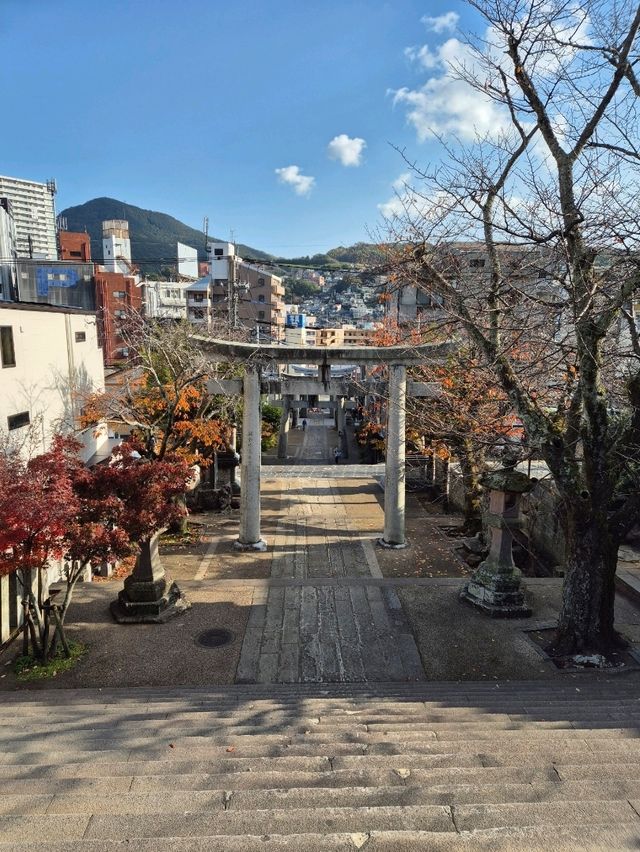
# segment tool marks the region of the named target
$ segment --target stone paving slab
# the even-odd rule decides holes
[[[273,553],[270,580],[261,583],[262,595],[254,598],[236,676],[236,683],[302,683],[407,682],[423,681],[424,674],[416,644],[398,597],[392,588],[386,588],[368,539],[361,538],[350,522],[338,482],[319,476],[315,466],[305,466],[303,479],[285,479],[286,471],[275,467],[282,492],[282,512],[272,542]]]

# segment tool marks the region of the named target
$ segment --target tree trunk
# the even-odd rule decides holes
[[[464,493],[464,532],[470,535],[474,535],[482,530],[482,500],[483,488],[481,482],[485,469],[483,453],[476,448],[471,442],[463,441],[456,449],[462,473]]]
[[[170,532],[178,535],[185,535],[188,531],[188,513],[186,501],[186,494],[181,494],[176,496],[175,500],[176,504],[180,506],[183,512],[179,518],[171,522],[169,529]]]
[[[614,628],[615,576],[617,564],[618,541],[612,537],[605,523],[599,523],[593,518],[585,520],[581,517],[581,509],[585,516],[589,511],[577,505],[570,512],[567,521],[567,557],[562,605],[558,628],[557,650],[563,653],[602,653],[622,643]]]

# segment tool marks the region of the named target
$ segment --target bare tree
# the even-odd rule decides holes
[[[557,646],[565,651],[605,649],[617,640],[614,630],[614,585],[618,546],[637,518],[640,501],[640,353],[632,305],[639,286],[640,207],[638,201],[640,154],[636,145],[639,85],[636,77],[640,8],[633,3],[588,1],[580,6],[561,0],[469,0],[487,24],[483,38],[469,39],[464,59],[451,71],[494,105],[501,122],[472,143],[442,139],[445,163],[429,171],[413,166],[412,184],[402,193],[403,210],[391,224],[392,237],[409,244],[401,268],[417,287],[442,295],[449,317],[479,352],[526,427],[528,439],[546,463],[558,489],[567,541],[566,570]]]

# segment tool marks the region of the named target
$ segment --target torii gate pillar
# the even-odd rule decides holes
[[[266,550],[266,542],[261,538],[260,519],[261,437],[260,392],[260,378],[258,370],[254,368],[247,368],[243,381],[243,410],[241,466],[240,525],[238,540],[234,543],[235,549],[262,551]]]
[[[388,403],[384,507],[384,533],[378,544],[384,547],[403,548],[407,546],[405,535],[405,448],[406,374],[406,365],[393,364],[388,366],[389,384],[389,399]]]

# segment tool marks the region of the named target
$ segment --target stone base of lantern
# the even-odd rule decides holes
[[[519,574],[509,573],[493,573],[486,562],[480,565],[468,584],[463,587],[460,593],[461,600],[474,606],[491,617],[500,618],[526,618],[532,616],[532,609],[528,604]]]
[[[126,591],[120,592],[118,599],[111,603],[110,610],[115,621],[120,624],[133,623],[150,623],[161,624],[189,609],[191,605],[174,582],[154,600],[147,601],[131,600]]]
[[[124,580],[124,587],[120,592],[117,599],[110,604],[110,611],[115,621],[122,624],[131,623],[152,623],[161,624],[189,609],[191,605],[175,582],[168,580],[159,558],[156,534],[151,540],[142,543],[133,573]]]

